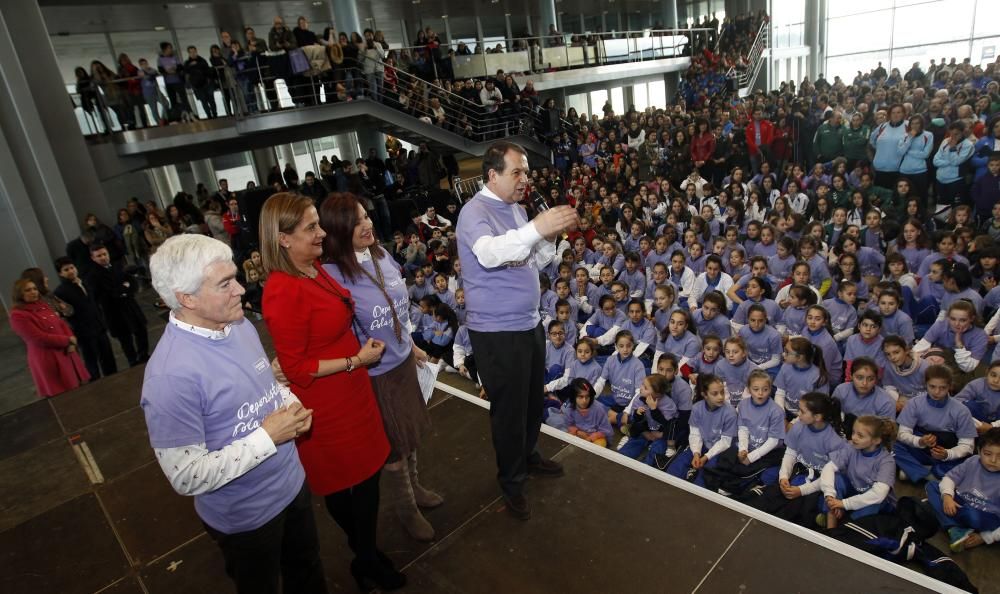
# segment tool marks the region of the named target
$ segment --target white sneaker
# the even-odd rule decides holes
[[[627,435],[622,437],[616,447],[616,450],[619,451],[624,448],[624,447],[631,437],[627,436]]]
[[[668,447],[664,454],[668,459],[674,457],[677,453],[677,449],[673,447]]]

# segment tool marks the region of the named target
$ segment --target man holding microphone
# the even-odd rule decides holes
[[[565,232],[577,228],[578,216],[573,208],[565,205],[543,210],[530,222],[518,202],[523,198],[528,179],[527,157],[523,147],[502,140],[491,145],[484,156],[483,171],[485,186],[462,208],[457,225],[458,249],[466,298],[467,324],[484,388],[489,398],[492,436],[498,467],[498,480],[509,511],[522,521],[530,518],[530,508],[523,494],[523,485],[528,473],[559,477],[563,472],[562,465],[541,457],[536,448],[542,418],[545,344],[539,313],[540,291],[538,273],[556,256],[555,240]]]

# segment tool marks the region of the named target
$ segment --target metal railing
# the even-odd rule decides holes
[[[484,187],[484,178],[481,174],[474,177],[463,179],[457,176],[453,178],[453,187],[456,197],[463,203],[467,201]]]
[[[502,52],[481,51],[459,54],[459,42],[443,43],[437,46],[407,46],[391,49],[400,59],[396,61],[409,67],[414,63],[425,79],[471,78],[494,75],[499,69],[508,72],[536,72],[561,70],[611,64],[637,62],[688,55],[695,34],[708,34],[710,28],[647,29],[617,32],[550,36],[544,35],[504,39]],[[450,50],[456,51],[454,55],[448,56]]]
[[[741,96],[745,95],[755,84],[765,59],[763,55],[768,48],[768,37],[769,23],[766,19],[761,25],[752,44],[747,56],[747,68],[737,69],[734,65],[726,74],[727,78],[737,80]]]

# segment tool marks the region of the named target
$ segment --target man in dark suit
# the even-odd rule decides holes
[[[55,267],[61,279],[59,286],[55,288],[54,294],[67,303],[73,306],[73,314],[66,318],[78,340],[78,346],[92,380],[116,373],[117,367],[105,324],[100,310],[92,294],[88,292],[71,258],[64,256],[55,260]]]
[[[90,246],[91,259],[96,266],[86,278],[86,287],[99,305],[111,334],[118,340],[131,366],[143,363],[149,358],[149,349],[146,319],[134,296],[138,288],[135,278],[119,263],[112,263],[109,252],[103,244],[93,242]]]

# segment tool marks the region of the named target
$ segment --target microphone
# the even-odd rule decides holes
[[[546,202],[544,198],[538,191],[535,190],[531,192],[530,199],[532,204],[537,212],[541,213],[540,212],[548,210],[550,208]]]

